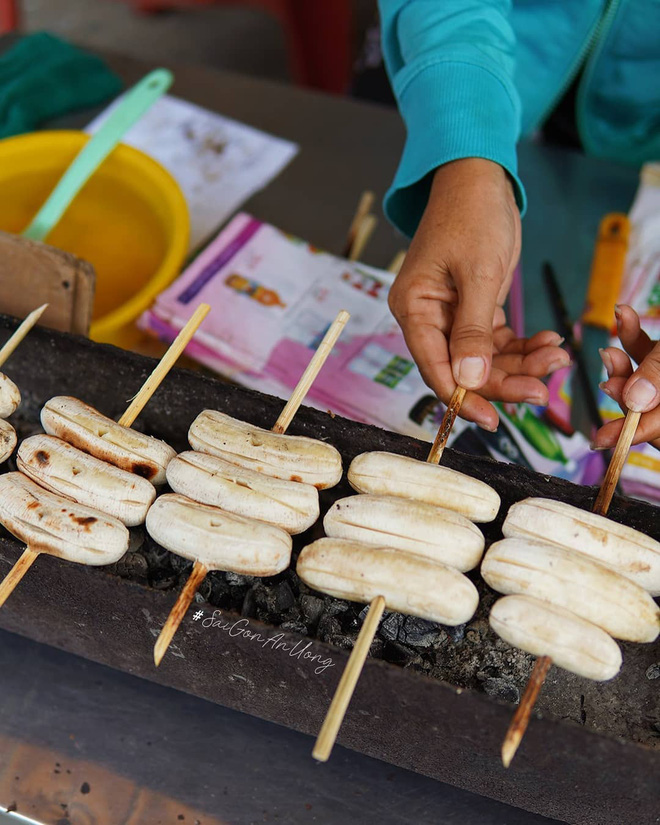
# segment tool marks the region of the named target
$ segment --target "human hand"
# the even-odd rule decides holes
[[[625,351],[615,347],[608,347],[600,352],[609,378],[600,385],[603,391],[617,402],[624,412],[629,409],[642,413],[632,444],[648,442],[660,450],[660,348],[660,343],[652,341],[646,333],[641,330],[639,317],[633,309],[625,304],[616,308],[618,334]],[[614,447],[623,426],[623,418],[607,423],[597,431],[593,444],[594,449],[604,449]],[[634,369],[631,359],[640,365]]]
[[[446,404],[458,384],[468,389],[460,415],[493,432],[498,424],[497,411],[486,399],[546,405],[549,393],[540,378],[570,363],[569,355],[559,348],[562,340],[555,332],[541,332],[529,339],[518,339],[505,324],[503,307],[520,253],[521,233],[520,218],[511,183],[501,165],[479,158],[466,158],[443,165],[435,173],[428,204],[400,272],[390,290],[389,303],[425,382]]]

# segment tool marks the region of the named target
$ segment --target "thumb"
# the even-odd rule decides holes
[[[623,389],[623,400],[626,407],[634,412],[647,412],[655,408],[660,400],[660,344],[656,343],[650,353],[644,358],[639,367],[626,383]]]
[[[450,339],[450,351],[454,381],[465,389],[477,389],[485,384],[490,373],[493,344],[493,322],[500,280],[486,278],[471,278],[467,280],[456,278],[458,297]]]

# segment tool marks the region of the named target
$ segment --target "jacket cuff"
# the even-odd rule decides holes
[[[433,170],[453,160],[471,157],[483,158],[500,164],[509,174],[513,182],[517,203],[522,215],[526,209],[526,194],[517,174],[516,143],[519,131],[519,111],[502,82],[494,75],[482,67],[460,62],[442,62],[429,65],[407,80],[401,91],[396,89],[400,111],[407,126],[407,137],[402,157],[392,185],[385,196],[384,207],[387,217],[401,231],[410,237],[414,234],[428,200]]]

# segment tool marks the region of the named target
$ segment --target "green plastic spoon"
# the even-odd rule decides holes
[[[172,84],[173,76],[170,71],[160,68],[149,73],[126,93],[99,129],[80,150],[30,224],[22,233],[23,237],[42,242],[55,227],[77,194],[130,128]]]

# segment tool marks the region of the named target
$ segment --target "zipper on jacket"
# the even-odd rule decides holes
[[[593,24],[588,36],[574,59],[561,84],[559,90],[537,121],[538,128],[542,125],[556,105],[564,96],[579,71],[581,66],[591,59],[593,53],[597,51],[596,47],[602,40],[603,36],[609,28],[621,0],[608,0],[604,10]],[[579,118],[576,111],[576,120]],[[578,123],[578,132],[581,136]],[[582,87],[582,81],[579,86]]]
[[[623,0],[609,0],[604,13],[601,18],[598,27],[585,63],[585,69],[578,88],[576,99],[576,112],[575,112],[577,131],[584,149],[588,151],[587,138],[584,119],[584,100],[594,68],[600,54],[607,35],[611,28],[622,1]]]

